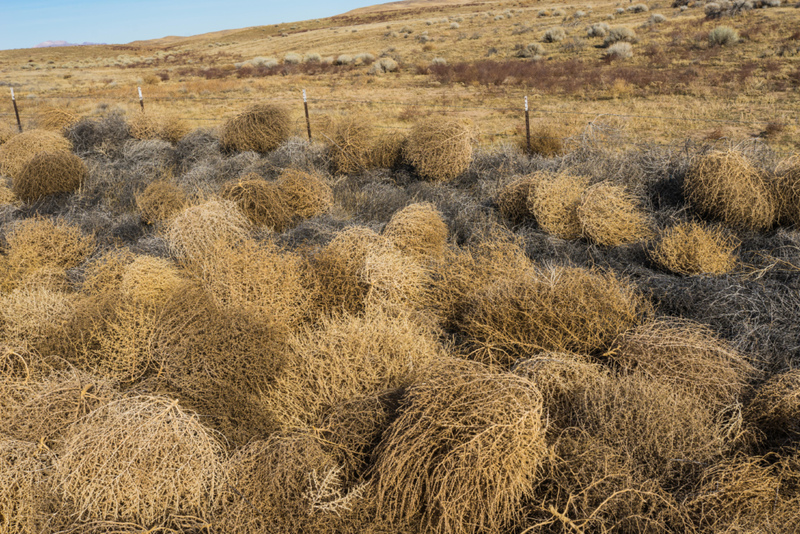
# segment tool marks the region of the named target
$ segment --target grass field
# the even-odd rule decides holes
[[[0,51],[0,84],[15,87],[25,131],[16,131],[12,112],[0,115],[0,431],[0,533],[10,533],[628,533],[797,533],[800,516],[800,167],[798,148],[798,8],[777,3],[661,4],[412,1],[374,7],[326,19],[111,46]],[[301,90],[309,93],[312,140],[307,139]],[[531,104],[532,140],[525,141],[523,97]]]

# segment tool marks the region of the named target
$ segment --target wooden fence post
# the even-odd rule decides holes
[[[22,128],[19,114],[14,91],[13,87],[11,87],[11,96],[14,109],[19,132],[22,133],[23,129]]]
[[[142,91],[141,87],[138,87],[138,93],[141,109],[143,113],[144,111],[144,104]]]
[[[312,138],[308,106],[306,89],[303,89],[303,100],[304,104],[305,116],[307,127],[308,138],[310,142]]]
[[[530,155],[531,151],[530,121],[529,116],[529,111],[528,98],[526,94],[524,102],[525,119],[526,135],[526,140],[527,154]]]

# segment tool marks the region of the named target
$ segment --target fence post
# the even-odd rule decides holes
[[[138,87],[138,93],[141,109],[143,113],[144,111],[144,104],[142,91],[141,87]]]
[[[305,116],[307,128],[308,138],[310,142],[312,138],[311,130],[309,114],[306,89],[303,89],[302,94],[303,92],[303,100],[304,104]]]
[[[530,121],[529,116],[529,111],[528,98],[526,94],[524,102],[525,119],[526,135],[526,140],[527,154],[530,155],[531,151]]]
[[[19,114],[14,91],[13,87],[11,87],[11,96],[14,109],[19,132],[22,133],[23,129],[22,128]]]

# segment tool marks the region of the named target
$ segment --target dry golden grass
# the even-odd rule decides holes
[[[63,371],[56,371],[40,380],[26,384],[24,394],[13,410],[9,411],[5,429],[8,435],[19,440],[40,444],[52,449],[56,449],[70,426],[104,404],[121,397],[113,382],[103,377],[74,369],[68,369]]]
[[[619,334],[639,324],[650,310],[649,302],[631,285],[614,275],[583,268],[557,267],[519,274],[499,279],[472,294],[471,306],[464,319],[463,330],[475,347],[473,356],[479,359],[509,365],[542,351],[558,351],[588,354],[607,349]]]
[[[388,239],[367,228],[354,226],[343,230],[322,250],[313,258],[313,267],[317,277],[319,290],[318,304],[324,312],[337,312],[358,313],[364,311],[366,304],[380,302],[421,307],[428,299],[427,285],[429,278],[429,272],[414,259],[406,256],[396,249]]]
[[[137,256],[126,249],[118,249],[105,252],[104,254],[87,262],[84,274],[84,281],[81,287],[85,293],[92,296],[99,296],[105,293],[110,293],[116,291],[121,281],[126,268]]]
[[[737,403],[745,392],[749,381],[758,374],[746,357],[718,337],[706,326],[681,318],[667,318],[650,322],[625,332],[617,338],[607,355],[621,367],[624,372],[635,372],[671,385],[703,400],[708,406],[718,409]]]
[[[185,191],[180,187],[174,184],[163,181],[153,182],[146,187],[142,193],[136,196],[136,203],[141,213],[142,221],[148,224],[154,224],[160,222],[166,221],[171,217],[184,209],[188,201]]]
[[[222,125],[220,133],[220,141],[224,149],[230,151],[245,151],[268,152],[277,148],[289,137],[291,130],[291,121],[289,113],[285,108],[278,105],[266,104],[254,104],[242,112],[229,119]]]
[[[371,149],[375,138],[374,131],[368,122],[363,117],[349,116],[334,121],[330,127],[330,132],[327,136],[330,150],[330,156],[334,172],[338,174],[350,174],[360,172],[373,166]]]
[[[529,380],[512,374],[494,374],[479,364],[459,359],[440,363],[429,377],[411,386],[404,397],[402,412],[384,434],[375,456],[374,470],[379,511],[393,518],[419,525],[420,530],[453,534],[503,531],[511,527],[519,517],[521,504],[537,477],[538,470],[546,452],[541,394]]]
[[[504,186],[498,193],[496,203],[501,214],[504,217],[514,224],[518,224],[534,217],[529,199],[534,197],[535,190],[543,179],[545,175],[542,173],[535,173],[517,178]]]
[[[588,187],[589,182],[587,178],[564,174],[560,174],[551,177],[543,178],[528,198],[528,208],[533,214],[539,226],[547,232],[563,239],[576,239],[582,235],[582,227],[578,212],[584,194]]]
[[[133,137],[140,140],[146,140],[159,139],[175,144],[191,130],[187,122],[170,113],[146,111],[147,112],[135,112],[131,114],[128,123],[131,135]]]
[[[438,343],[436,333],[425,329],[407,314],[389,314],[379,309],[362,317],[347,315],[331,318],[322,318],[317,326],[308,328],[293,336],[290,344],[291,356],[283,374],[277,377],[267,394],[267,404],[274,419],[283,431],[306,431],[321,427],[327,415],[336,407],[348,401],[379,394],[384,391],[409,386],[419,375],[419,371],[446,356]]]
[[[252,172],[239,181],[231,181],[224,184],[219,195],[224,199],[235,203],[250,222],[256,225],[270,228],[280,233],[291,225],[292,215],[283,197],[281,189],[277,183],[267,181]]]
[[[46,507],[46,495],[49,489],[47,474],[52,458],[48,452],[35,443],[12,439],[0,435],[0,531],[9,534],[26,534],[45,531]]]
[[[0,145],[2,145],[8,141],[15,136],[18,132],[17,130],[10,127],[4,124],[0,124]]]
[[[407,137],[403,132],[389,132],[377,135],[371,143],[370,150],[370,167],[390,169],[398,167],[402,163]]]
[[[244,239],[249,233],[249,223],[233,202],[213,199],[200,204],[188,207],[172,218],[165,230],[165,236],[174,255],[183,262],[189,265],[195,263],[199,264],[206,260],[213,251],[218,247],[220,243],[232,245]]]
[[[800,157],[795,156],[782,162],[777,169],[776,192],[780,208],[779,211],[779,222],[785,224],[800,225]]]
[[[71,143],[63,136],[57,133],[43,130],[28,130],[11,138],[0,146],[0,173],[14,178],[24,167],[28,161],[40,152],[67,152],[71,150]]]
[[[46,196],[62,193],[70,193],[78,191],[88,176],[88,169],[86,165],[78,156],[66,151],[56,151],[52,152],[39,152],[28,160],[22,168],[13,176],[12,189],[17,197],[26,202],[32,202]]]
[[[58,132],[63,132],[78,122],[81,118],[67,109],[55,107],[47,107],[37,111],[36,118],[36,125],[37,129],[48,130]]]
[[[767,230],[775,223],[778,207],[775,196],[767,184],[763,175],[739,152],[731,150],[710,153],[701,157],[694,162],[685,178],[684,185],[684,195],[697,211],[704,215],[724,222],[731,225],[757,230]]]
[[[745,412],[746,418],[769,436],[786,437],[796,439],[800,434],[800,370],[790,370],[772,377],[760,386],[755,396]]]
[[[438,260],[444,256],[448,235],[448,228],[441,214],[433,203],[414,203],[396,212],[384,228],[383,233],[398,249],[412,256],[422,259],[428,258]]]
[[[615,185],[609,182],[602,182],[589,187],[582,196],[580,206],[576,209],[583,235],[595,243],[604,246],[615,246],[638,242],[648,238],[653,234],[646,214],[638,207],[635,199],[621,186]]]
[[[67,514],[77,523],[102,521],[135,523],[149,529],[164,526],[185,516],[195,517],[202,521],[208,516],[208,503],[213,501],[220,489],[222,449],[216,437],[201,424],[198,416],[184,411],[176,401],[159,397],[135,396],[124,398],[105,404],[71,426],[66,436],[61,453],[55,463],[54,477]]]
[[[467,170],[472,160],[472,143],[475,137],[475,133],[471,127],[460,121],[447,119],[441,117],[424,120],[415,124],[410,133],[405,148],[405,159],[414,167],[419,176],[425,179],[442,182],[452,180]]]

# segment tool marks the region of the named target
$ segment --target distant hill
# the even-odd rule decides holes
[[[104,43],[92,43],[88,42],[78,43],[69,43],[65,41],[46,41],[41,43],[34,46],[33,48],[45,48],[58,47],[81,46],[85,46],[101,44],[106,44]]]

